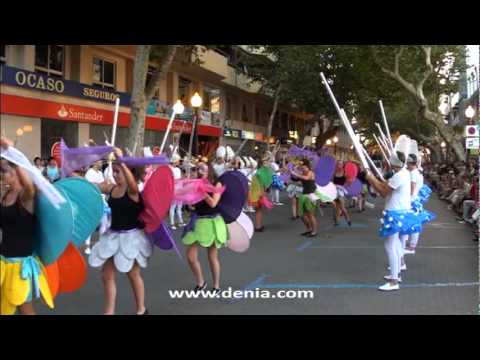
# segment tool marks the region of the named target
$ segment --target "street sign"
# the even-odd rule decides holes
[[[479,137],[479,129],[478,125],[467,125],[465,128],[465,136],[468,137]]]
[[[480,138],[478,137],[472,137],[470,138],[466,138],[466,149],[479,149],[480,147]]]

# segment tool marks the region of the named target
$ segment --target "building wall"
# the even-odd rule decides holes
[[[160,83],[159,100],[173,105],[178,98],[179,75],[192,80],[189,97],[196,91],[202,94],[204,86],[208,85],[219,89],[221,93],[221,112],[225,117],[226,97],[232,98],[231,121],[225,125],[231,128],[256,132],[266,135],[268,120],[272,107],[272,100],[262,95],[256,94],[258,87],[247,87],[248,78],[242,74],[236,74],[225,57],[213,51],[207,51],[203,57],[204,64],[195,70],[195,66],[180,70],[176,65]],[[65,45],[65,53],[64,76],[66,80],[78,81],[84,84],[93,84],[93,57],[98,56],[116,63],[116,91],[131,93],[133,84],[134,45]],[[1,115],[2,129],[8,137],[14,138],[17,128],[32,124],[33,130],[32,134],[25,134],[21,140],[22,150],[30,157],[38,155],[41,149],[41,123],[40,119],[9,115]],[[100,109],[112,110],[111,104],[86,99],[54,94],[10,86],[2,86],[2,93]],[[25,69],[31,71],[35,71],[35,45],[9,45],[7,49],[7,65]],[[95,134],[95,141],[103,143],[102,130],[92,130],[93,125],[87,124],[79,124],[78,131],[78,143],[81,147]],[[298,114],[280,106],[279,112],[284,112],[299,119],[300,124],[306,118],[305,114]],[[242,111],[244,104],[247,110],[248,122],[242,121]],[[146,137],[149,142],[156,141],[158,135],[149,133]],[[260,118],[257,124],[255,115],[255,109],[259,109]],[[122,107],[119,111],[128,112],[128,107]],[[282,129],[282,134],[286,134],[289,129]]]
[[[33,161],[33,158],[41,155],[41,138],[39,135],[41,132],[41,120],[37,118],[25,117],[3,114],[0,115],[0,126],[2,134],[13,141],[16,141],[16,146],[22,150],[27,157],[29,159]],[[18,129],[22,129],[27,125],[32,127],[32,132],[25,132],[21,137],[17,137],[16,133]]]

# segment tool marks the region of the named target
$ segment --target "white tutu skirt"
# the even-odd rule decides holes
[[[141,268],[147,268],[148,259],[152,254],[153,250],[152,245],[146,236],[143,230],[137,229],[126,232],[116,232],[111,230],[100,236],[99,242],[94,245],[88,259],[89,265],[96,268],[102,266],[106,261],[112,257],[116,268],[120,272],[125,273],[130,272],[136,260]]]

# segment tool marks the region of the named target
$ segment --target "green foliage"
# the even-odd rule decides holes
[[[404,46],[336,45],[255,45],[250,48],[259,55],[245,57],[242,61],[247,64],[249,76],[255,81],[261,81],[266,92],[271,94],[280,83],[284,85],[281,95],[281,102],[295,105],[301,110],[311,113],[321,113],[332,118],[337,116],[318,74],[324,72],[339,102],[350,116],[354,115],[367,135],[376,129],[373,123],[382,121],[378,101],[383,101],[392,132],[408,128],[425,136],[431,136],[435,130],[433,125],[420,117],[419,113],[420,105],[417,98],[411,94],[398,82],[382,71],[382,67],[391,71],[395,71],[395,55],[401,50],[399,61],[399,74],[415,87],[421,86],[432,110],[437,111],[439,94],[447,94],[458,91],[459,74],[465,69],[465,47],[460,45],[431,45],[432,74],[426,72],[429,70],[424,49],[421,45]]]

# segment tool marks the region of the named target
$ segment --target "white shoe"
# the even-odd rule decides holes
[[[285,204],[283,203],[279,202],[275,205],[280,205],[280,206]]]
[[[415,250],[413,250],[405,249],[404,252],[404,254],[415,254]]]
[[[177,227],[175,225],[171,225],[171,229],[173,230],[177,230]]]
[[[400,288],[398,284],[394,285],[390,284],[392,283],[387,282],[387,283],[383,285],[378,288],[381,291],[388,291],[399,290]]]
[[[400,270],[403,271],[407,270],[406,264],[405,264],[401,266]],[[390,272],[391,268],[389,265],[387,268],[388,272],[389,270]]]
[[[84,252],[86,253],[84,254],[90,255],[91,254],[91,250],[90,247],[87,247]]]
[[[179,227],[185,227],[186,225],[186,224],[182,222],[182,223],[179,224]]]
[[[392,280],[396,280],[391,277],[391,275],[387,275],[383,277],[385,278],[384,279],[389,281]],[[401,283],[402,282],[402,278],[400,276],[397,280]]]

